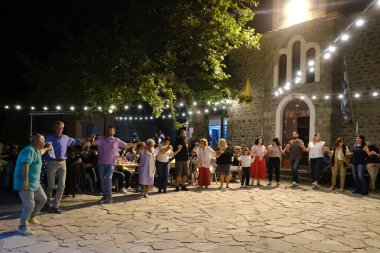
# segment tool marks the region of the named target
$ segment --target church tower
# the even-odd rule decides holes
[[[274,11],[273,15],[272,30],[276,30],[286,28],[296,24],[311,20],[325,16],[327,13],[327,2],[332,2],[327,0],[273,0],[273,7]]]

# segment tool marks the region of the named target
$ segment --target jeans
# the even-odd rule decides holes
[[[268,176],[269,182],[271,182],[273,178],[273,170],[275,170],[275,178],[276,182],[279,182],[280,180],[280,158],[278,157],[269,157],[268,160],[268,170],[269,174]]]
[[[104,198],[113,196],[112,195],[112,177],[114,170],[114,165],[109,164],[103,165],[98,165],[99,171],[99,177],[101,182],[101,186],[102,192]]]
[[[364,164],[351,164],[352,171],[353,177],[355,184],[356,190],[362,193],[368,192],[366,181],[364,176],[364,172],[366,168],[366,165]]]
[[[242,175],[241,185],[243,186],[245,182],[245,186],[249,186],[250,172],[250,167],[242,167],[243,172]]]
[[[47,198],[41,186],[36,190],[34,191],[30,190],[26,191],[18,191],[18,193],[22,202],[22,210],[20,218],[20,224],[19,229],[26,229],[27,227],[26,221],[30,218],[32,218],[36,216],[47,201]]]
[[[299,183],[298,170],[299,164],[302,159],[303,158],[297,158],[293,160],[291,160],[292,168],[291,167],[292,173],[292,181],[298,183]]]
[[[164,162],[156,161],[156,170],[158,177],[158,190],[162,191],[160,190],[166,191],[167,187],[168,178],[169,166],[169,162]]]
[[[48,186],[46,190],[46,195],[48,199],[48,203],[49,202],[53,189],[54,191],[55,185],[55,179],[57,175],[58,181],[58,187],[52,205],[54,208],[58,208],[62,198],[65,186],[66,174],[67,169],[66,168],[66,162],[65,160],[63,161],[48,161],[47,164],[46,172],[48,184]]]
[[[312,178],[314,181],[319,181],[320,179],[323,168],[323,157],[320,157],[316,158],[310,158],[310,164],[311,168]]]

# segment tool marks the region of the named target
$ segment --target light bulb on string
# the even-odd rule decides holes
[[[126,104],[124,107],[125,110],[128,110],[129,108],[128,104],[127,106]]]
[[[145,117],[145,120],[149,119],[147,118],[149,117]]]
[[[350,37],[348,33],[345,33],[341,35],[340,39],[343,41],[347,41],[349,38]]]
[[[30,107],[31,110],[35,110],[35,107],[33,106]]]
[[[184,117],[187,115],[184,113],[181,114],[183,118]]]
[[[165,119],[166,118],[165,115],[162,115],[162,118]]]
[[[133,117],[129,117],[129,120],[133,120]]]
[[[298,70],[300,71],[297,71],[297,75],[298,77],[302,76],[302,71]]]
[[[362,25],[365,23],[364,19],[360,18],[357,20],[356,19],[355,25],[358,27],[364,26]]]
[[[276,98],[278,95],[279,97],[279,92],[277,90],[275,93]]]
[[[378,96],[378,92],[374,92],[373,91],[372,96],[377,97]]]
[[[109,109],[108,111],[111,115],[113,112],[113,110]]]
[[[150,120],[153,120],[153,116],[150,116]]]
[[[215,111],[217,111],[217,108],[215,107],[212,109]]]
[[[56,108],[56,110],[59,110],[57,111],[61,110],[61,106],[59,105],[57,105]]]
[[[172,116],[170,114],[166,117],[171,118]]]
[[[324,55],[324,59],[327,60],[331,58],[331,53],[330,52],[326,52]]]
[[[212,103],[209,101],[207,101],[207,105],[210,105]]]
[[[343,97],[342,93],[341,95],[340,93],[338,96],[339,99],[342,99]]]
[[[299,97],[303,100],[304,100],[305,96],[303,96]]]
[[[111,110],[115,110],[116,108],[116,106],[115,105],[111,105],[110,108]]]
[[[295,82],[296,84],[300,83],[301,79],[300,77],[296,77]]]
[[[355,98],[359,98],[360,96],[360,94],[359,93],[355,93],[354,96]]]
[[[185,106],[183,105],[185,104],[181,102],[179,105],[181,107]]]
[[[138,119],[143,120],[143,118],[141,117]]]
[[[44,111],[47,111],[48,109],[47,105],[46,107],[45,105],[43,108]]]
[[[325,96],[325,100],[327,100],[331,97],[328,95],[327,95]]]
[[[312,97],[313,101],[314,100],[317,98],[314,94]]]
[[[195,100],[193,103],[194,106],[197,106],[197,102]]]
[[[205,109],[204,111],[206,114],[209,113],[209,109]]]
[[[312,60],[308,62],[308,66],[313,67],[315,64],[316,63]]]
[[[329,51],[327,52],[334,53],[336,51],[336,47],[332,45],[330,46],[329,46],[327,50]]]
[[[102,107],[100,106],[97,108],[100,112],[102,109]]]
[[[9,106],[7,105],[4,106],[5,109],[9,109]]]
[[[200,112],[198,109],[197,114],[201,114],[201,110]]]
[[[142,105],[140,104],[136,107],[138,107],[138,109],[142,109]]]
[[[75,107],[74,106],[70,106],[70,110],[73,111],[75,110]]]
[[[192,111],[188,111],[188,114],[191,115],[194,113]]]
[[[124,120],[127,120],[129,118],[125,117],[124,116]]]
[[[19,105],[17,105],[15,106],[16,110],[21,110],[21,106]]]
[[[311,67],[309,70],[310,73],[313,73],[315,71],[314,67]]]
[[[226,107],[224,106],[222,106],[222,109],[226,109]]]

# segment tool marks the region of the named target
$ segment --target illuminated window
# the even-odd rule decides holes
[[[315,62],[316,59],[315,54],[316,56],[315,50],[314,48],[310,48],[306,53],[306,63],[313,62]],[[315,71],[307,71],[306,79],[306,83],[311,83],[315,82]]]
[[[287,63],[287,56],[286,54],[282,54],[279,59],[279,81],[278,86],[279,86],[283,85],[286,81]]]
[[[300,41],[296,41],[293,45],[292,50],[292,79],[294,79],[297,75],[297,73],[300,69],[301,51],[301,45]]]

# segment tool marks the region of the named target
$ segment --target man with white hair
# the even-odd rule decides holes
[[[17,190],[22,202],[22,209],[18,233],[25,235],[32,235],[33,231],[28,228],[27,223],[34,225],[40,223],[35,218],[47,200],[47,198],[40,184],[40,178],[42,163],[41,155],[42,155],[47,151],[51,149],[51,146],[44,148],[45,144],[44,136],[40,134],[34,134],[31,139],[31,144],[22,150],[19,155],[16,163],[14,175],[14,189]]]

